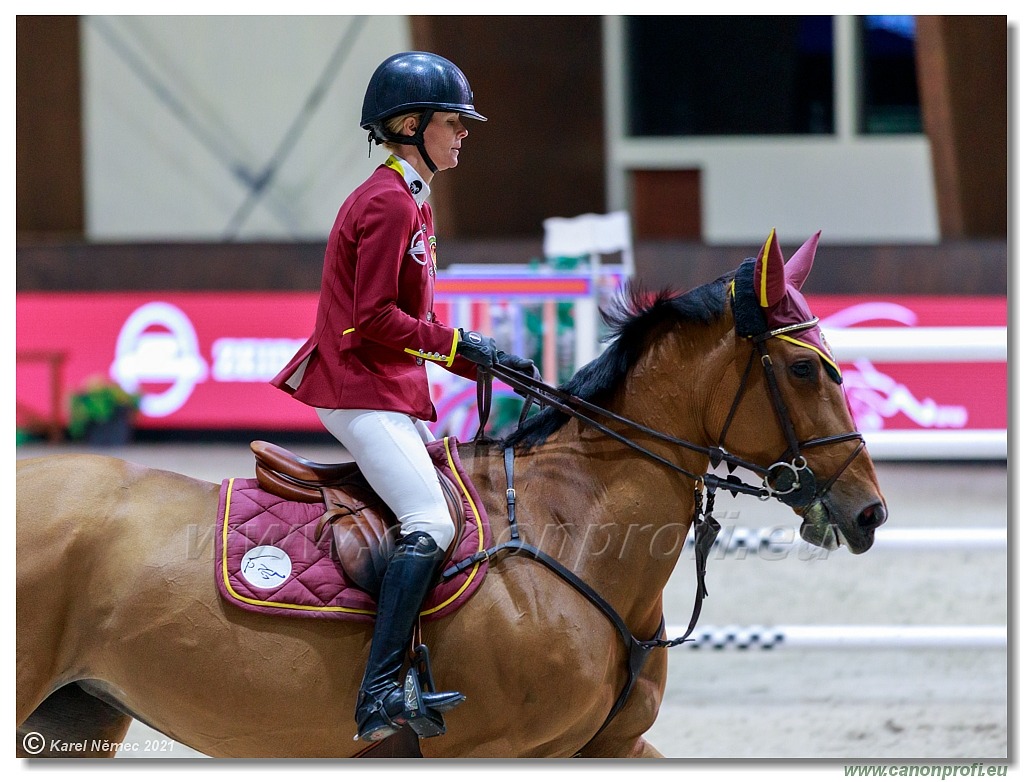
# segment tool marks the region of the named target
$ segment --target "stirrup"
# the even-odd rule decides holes
[[[443,714],[463,702],[466,697],[460,693],[436,693],[430,664],[429,651],[425,644],[420,644],[415,649],[412,665],[407,672],[403,687],[403,701],[404,711],[400,719],[411,727],[420,738],[427,738],[444,734],[446,730]]]
[[[415,648],[411,667],[407,671],[401,689],[396,682],[369,706],[363,724],[353,739],[371,742],[380,741],[408,726],[421,738],[428,738],[444,734],[446,730],[443,714],[464,702],[465,696],[458,692],[437,692],[434,683],[427,645],[421,644]]]

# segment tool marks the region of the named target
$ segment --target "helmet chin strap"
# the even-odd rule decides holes
[[[370,130],[368,138],[369,142],[379,144],[383,141],[400,144],[415,146],[432,174],[437,172],[437,168],[427,152],[425,147],[424,132],[425,128],[435,113],[433,108],[426,108],[420,116],[420,122],[416,132],[411,136],[403,136],[390,133],[381,126],[379,134],[376,129]]]

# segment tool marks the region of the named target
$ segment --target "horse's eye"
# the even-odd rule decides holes
[[[807,379],[812,378],[815,374],[815,367],[813,362],[809,360],[802,360],[791,365],[790,370],[794,377],[802,379]]]

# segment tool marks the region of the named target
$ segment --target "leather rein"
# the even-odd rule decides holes
[[[522,427],[533,404],[552,408],[597,430],[650,459],[694,480],[693,525],[697,586],[691,618],[684,634],[674,639],[664,639],[664,617],[654,638],[638,640],[615,609],[582,579],[551,556],[520,539],[516,511],[516,491],[514,487],[514,453],[511,446],[505,447],[506,499],[510,539],[479,552],[447,568],[442,575],[445,580],[480,562],[502,553],[526,555],[545,565],[607,616],[627,648],[627,681],[596,736],[600,734],[625,704],[651,651],[658,648],[671,648],[687,642],[695,628],[706,592],[705,580],[707,559],[721,527],[712,514],[716,490],[721,486],[734,494],[744,493],[766,500],[773,498],[796,508],[820,499],[866,446],[862,434],[856,431],[798,442],[767,347],[767,340],[782,333],[809,328],[818,323],[816,318],[802,323],[771,330],[750,338],[754,346],[718,441],[723,442],[745,392],[756,358],[763,367],[773,407],[787,442],[787,449],[781,458],[767,468],[728,453],[721,445],[711,447],[698,445],[658,431],[547,384],[539,378],[499,365],[478,371],[477,398],[480,424],[476,439],[481,437],[490,413],[493,377],[497,377],[525,399],[518,426]],[[712,469],[725,462],[730,475],[725,478],[712,472],[694,473],[602,423],[596,418],[603,417],[639,433],[708,457]],[[820,486],[801,451],[858,439],[859,444],[833,475]],[[745,483],[731,472],[739,466],[763,478],[760,486]]]

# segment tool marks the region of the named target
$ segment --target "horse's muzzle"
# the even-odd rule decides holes
[[[870,504],[858,513],[853,524],[846,527],[840,524],[838,516],[830,506],[827,499],[817,499],[804,510],[800,534],[801,538],[807,542],[830,551],[837,549],[840,545],[844,545],[854,554],[861,554],[870,549],[874,542],[874,530],[883,524],[888,516],[884,503],[877,501]]]
[[[875,502],[870,505],[861,512],[857,518],[857,523],[860,528],[866,531],[872,531],[884,524],[887,518],[887,509],[883,502]]]

